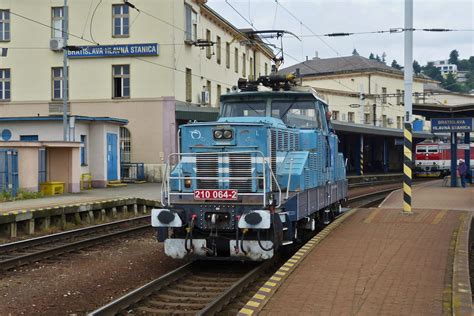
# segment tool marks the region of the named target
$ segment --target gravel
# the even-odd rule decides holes
[[[3,273],[0,277],[0,315],[65,315],[72,314],[83,315],[140,286],[180,266],[184,262],[171,259],[164,255],[163,245],[155,240],[152,233],[145,233],[109,243],[47,261],[43,261],[11,271]]]

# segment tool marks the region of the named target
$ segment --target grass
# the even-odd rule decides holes
[[[0,202],[3,202],[20,200],[35,199],[40,198],[44,196],[42,192],[33,192],[21,189],[19,189],[16,195],[17,196],[13,196],[11,191],[2,191],[0,194]]]

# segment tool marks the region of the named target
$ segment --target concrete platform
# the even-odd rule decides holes
[[[468,184],[468,188],[454,188],[443,186],[443,180],[435,180],[424,183],[420,183],[413,186],[412,195],[412,207],[420,209],[433,209],[456,210],[474,211],[474,186]],[[385,201],[380,204],[380,207],[385,208],[402,208],[403,194],[403,190],[397,190],[390,194]]]
[[[109,188],[85,190],[75,194],[68,194],[58,195],[35,199],[23,200],[8,202],[4,202],[0,203],[0,214],[7,212],[21,210],[27,210],[66,205],[82,203],[90,203],[102,200],[132,198],[130,197],[153,200],[161,200],[161,183],[146,183],[144,184],[129,184],[125,187],[115,188]]]
[[[413,215],[403,215],[400,209],[375,208],[354,210],[349,212],[327,227],[304,246],[275,273],[260,289],[239,313],[239,315],[435,315],[449,314],[472,315],[472,309],[467,248],[472,212],[456,211],[415,209]]]

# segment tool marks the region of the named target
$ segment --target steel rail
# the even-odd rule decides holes
[[[149,223],[139,225],[145,219],[149,219],[149,215],[135,218],[108,223],[59,233],[5,244],[0,245],[0,270],[6,270],[43,259],[78,250],[102,243],[112,238],[119,237],[132,233],[138,232],[150,228]],[[120,227],[127,224],[138,225],[133,227]],[[71,238],[74,241],[70,242]],[[95,234],[99,235],[93,236]]]
[[[159,303],[157,299],[153,299],[154,295],[161,296],[158,292],[168,290],[176,286],[180,287],[174,283],[184,283],[183,278],[187,274],[192,275],[196,275],[196,264],[200,261],[193,261],[154,280],[97,309],[89,314],[95,316],[110,315],[114,315],[136,304],[140,306],[139,302],[151,301],[155,306],[151,308],[141,307],[153,314],[153,309],[158,309],[160,313],[184,313],[184,311],[179,309],[190,304],[187,300],[186,296],[183,292],[179,298],[176,293],[174,299],[178,299],[180,303],[172,303],[172,299],[168,296],[168,302]],[[238,297],[249,288],[253,288],[256,282],[275,266],[278,261],[276,257],[253,268],[240,278],[234,283],[215,297],[210,299],[201,310],[186,310],[186,313],[191,313],[199,315],[215,315],[222,311],[227,306],[235,302]],[[381,195],[385,197],[388,193],[398,189],[397,187],[364,194],[349,199],[350,203],[367,199],[374,196],[378,197]],[[210,290],[211,286],[202,284],[202,291]],[[163,309],[161,306],[166,304],[170,305],[170,310]],[[208,266],[211,261],[207,261]],[[161,295],[166,297],[166,293]],[[141,308],[136,306],[132,308]],[[205,283],[210,281],[202,281]]]

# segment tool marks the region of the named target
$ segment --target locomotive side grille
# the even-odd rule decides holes
[[[251,181],[252,173],[252,160],[250,154],[229,154],[229,177],[246,177],[249,179],[241,180],[230,180],[229,187],[231,189],[235,189],[241,192],[252,192],[252,179]]]
[[[270,166],[274,174],[276,175],[276,156],[277,146],[279,149],[283,141],[282,138],[281,131],[277,131],[272,129],[271,131],[270,138]],[[271,176],[270,179],[271,187],[272,191],[276,191],[277,187],[274,182],[274,180]]]
[[[196,175],[198,178],[203,177],[219,177],[218,158],[218,154],[213,155],[207,155],[197,156],[196,163],[196,169],[197,167]],[[202,179],[197,179],[197,189],[218,189],[219,185],[218,180]]]

